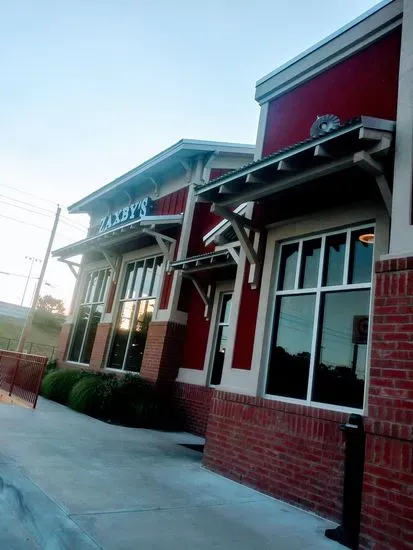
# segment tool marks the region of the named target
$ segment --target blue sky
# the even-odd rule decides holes
[[[186,0],[153,0],[149,2],[137,0],[73,0],[69,2],[19,0],[15,2],[0,0],[1,131],[0,136],[0,231],[3,236],[0,272],[27,273],[28,265],[25,255],[43,256],[52,220],[44,210],[42,215],[6,205],[5,201],[23,207],[15,199],[52,211],[55,205],[17,192],[9,186],[67,205],[118,176],[183,137],[254,143],[259,109],[253,98],[255,81],[376,4],[374,0],[270,0],[241,1],[237,0],[213,0],[203,3]],[[67,267],[52,261],[45,280],[54,286],[45,290],[69,302],[74,280]],[[0,299],[19,304],[24,286],[24,278],[0,275]],[[81,231],[63,222],[55,246],[63,245],[83,237]],[[87,220],[74,217],[74,223],[85,224]],[[27,224],[5,219],[6,214]],[[35,228],[28,223],[46,228]]]

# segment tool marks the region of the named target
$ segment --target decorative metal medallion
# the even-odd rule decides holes
[[[311,125],[310,133],[311,137],[318,137],[326,133],[328,133],[336,129],[340,126],[340,120],[338,116],[331,114],[317,116],[315,122]]]

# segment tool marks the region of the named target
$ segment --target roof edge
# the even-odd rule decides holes
[[[297,86],[354,54],[369,45],[401,24],[403,9],[403,0],[382,0],[381,2],[325,38],[258,80],[256,84],[256,92],[255,99],[261,105]],[[366,27],[363,32],[357,33],[357,27]]]
[[[246,154],[255,152],[255,144],[247,144],[215,141],[188,139],[184,138],[145,161],[140,164],[136,167],[115,179],[78,201],[68,207],[68,213],[80,213],[79,209],[93,200],[95,200],[128,181],[132,178],[144,173],[148,170],[178,153],[185,150],[203,153],[219,150],[223,152],[238,154]]]

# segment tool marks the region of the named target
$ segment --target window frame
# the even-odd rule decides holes
[[[155,300],[152,321],[156,315],[163,286],[166,264],[165,257],[158,248],[150,253],[142,254],[138,254],[134,253],[125,255],[120,272],[115,299],[115,310],[112,319],[112,325],[110,341],[106,355],[104,369],[111,372],[120,373],[125,373],[139,376],[140,372],[127,370],[124,368],[127,357],[127,353],[132,337],[132,325],[129,331],[127,343],[121,369],[119,369],[109,366],[114,344],[116,328],[121,310],[122,304],[126,302],[133,302],[133,324],[135,323],[137,311],[137,303],[144,300]],[[127,270],[129,265],[135,264],[133,279],[134,282],[136,278],[136,264],[140,262],[144,262],[144,269],[146,269],[145,263],[153,258],[155,262],[157,258],[161,258],[160,271],[160,283],[158,289],[158,296],[151,295],[144,298],[121,298],[125,286]],[[153,271],[151,286],[153,284],[155,270]],[[142,278],[141,289],[144,282],[144,278]]]
[[[231,327],[231,319],[233,307],[232,303],[227,323],[221,323],[220,319],[222,311],[223,300],[225,295],[230,295],[233,303],[234,294],[233,285],[229,288],[217,288],[216,295],[217,305],[214,314],[214,318],[210,328],[213,332],[210,347],[205,351],[208,358],[207,381],[207,386],[214,388],[219,388],[221,384],[212,384],[211,382],[213,369],[214,359],[216,351],[219,329],[220,326],[224,326]],[[222,381],[223,371],[221,377],[221,383]]]
[[[268,330],[266,334],[264,372],[262,378],[262,395],[266,399],[321,409],[361,414],[365,412],[369,378],[368,367],[370,355],[371,335],[371,323],[369,323],[365,371],[365,382],[363,404],[361,408],[350,407],[315,401],[310,398],[313,390],[315,366],[318,342],[322,328],[322,296],[328,293],[362,290],[370,290],[369,311],[369,319],[371,319],[373,301],[375,248],[373,252],[370,283],[348,283],[349,272],[351,233],[355,231],[371,228],[377,236],[377,225],[376,220],[330,230],[326,229],[322,231],[286,239],[278,242],[277,250],[273,257],[276,266],[273,271],[271,299],[269,307],[269,317]],[[284,296],[296,296],[310,293],[315,296],[314,320],[311,345],[311,356],[309,368],[308,382],[306,400],[279,395],[270,394],[266,392],[274,331],[277,323],[275,317],[278,298]],[[346,233],[346,246],[343,270],[343,285],[322,285],[324,270],[326,237]],[[301,259],[304,242],[313,240],[321,238],[320,259],[317,286],[313,288],[298,288],[301,269]],[[299,242],[294,289],[278,290],[279,279],[283,246]]]
[[[88,363],[69,359],[71,353],[76,331],[78,321],[81,308],[86,305],[91,307],[91,312],[93,307],[93,306],[102,305],[105,310],[108,295],[109,295],[110,282],[112,279],[113,273],[111,268],[108,264],[103,266],[90,266],[82,275],[82,282],[78,296],[79,297],[76,309],[76,313],[73,319],[73,330],[72,330],[66,358],[66,362],[69,364],[84,366],[89,366],[90,360]],[[108,272],[107,282],[105,290],[102,295],[102,288],[99,294],[100,301],[86,301],[90,292],[89,283],[91,274],[96,273],[99,278],[99,273],[104,271]],[[82,356],[85,349],[86,339],[90,326],[92,316],[89,316],[83,336],[81,345],[78,356],[79,360]],[[101,318],[105,315],[105,311],[104,311]],[[82,301],[82,296],[84,296]]]

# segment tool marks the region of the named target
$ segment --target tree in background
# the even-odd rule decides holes
[[[37,306],[37,310],[43,311],[54,314],[64,316],[65,314],[65,307],[63,301],[54,297],[50,295],[43,295],[45,296],[40,296],[38,302]]]
[[[65,318],[65,307],[63,301],[50,295],[44,295],[39,298],[33,323],[45,330],[49,330],[53,333],[58,333],[60,330]]]

